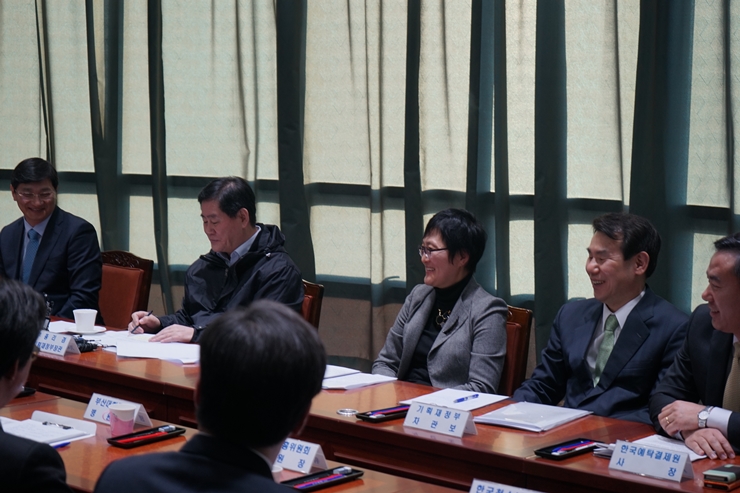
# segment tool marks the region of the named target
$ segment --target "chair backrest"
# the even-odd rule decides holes
[[[318,329],[319,325],[324,289],[323,285],[313,283],[303,280],[304,290],[304,298],[301,311],[303,318]]]
[[[127,327],[133,312],[147,310],[153,269],[153,261],[140,258],[128,252],[119,251],[102,252],[103,266],[102,282],[99,298],[99,304],[102,317],[107,326],[122,329]]]
[[[107,264],[125,267],[141,269],[143,272],[142,284],[139,291],[134,311],[141,310],[147,310],[151,285],[154,261],[152,260],[141,258],[129,252],[123,251],[104,251],[102,255],[103,264]]]
[[[508,320],[506,324],[507,336],[507,351],[497,394],[511,396],[516,389],[521,385],[525,378],[532,320],[532,310],[509,306]]]

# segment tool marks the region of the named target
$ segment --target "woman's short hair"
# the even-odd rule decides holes
[[[424,238],[435,232],[439,233],[446,246],[449,261],[452,262],[456,254],[463,252],[467,254],[469,258],[467,265],[468,273],[474,273],[478,263],[484,252],[487,239],[487,234],[480,223],[473,214],[463,209],[450,208],[437,213],[429,220],[424,233]]]

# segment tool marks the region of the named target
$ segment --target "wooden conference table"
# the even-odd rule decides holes
[[[430,388],[406,382],[394,382],[348,391],[322,391],[314,400],[308,422],[299,438],[321,444],[328,459],[468,491],[472,480],[476,478],[549,492],[629,491],[633,493],[659,491],[703,492],[702,471],[728,463],[724,461],[699,460],[693,463],[695,479],[676,483],[608,470],[608,461],[588,454],[557,462],[536,458],[533,450],[570,439],[584,437],[612,443],[619,439],[634,440],[653,433],[652,427],[637,423],[595,416],[588,416],[544,433],[536,433],[486,425],[477,425],[478,435],[466,435],[461,439],[404,428],[401,420],[372,424],[336,414],[338,409],[349,408],[361,411],[390,407],[400,401],[430,392]],[[195,426],[192,396],[198,377],[198,365],[178,365],[157,360],[135,359],[119,359],[112,353],[96,351],[92,353],[62,357],[41,354],[32,367],[28,385],[43,391],[86,402],[93,392],[109,395],[142,403],[153,417],[177,424]],[[473,411],[478,415],[511,403],[505,401]]]
[[[96,437],[74,441],[69,445],[58,450],[65,464],[68,484],[76,491],[91,492],[104,468],[111,462],[125,457],[147,453],[177,451],[197,432],[189,427],[183,436],[131,449],[124,449],[110,446],[106,441],[110,436],[110,428],[102,424],[98,424]],[[323,490],[327,493],[453,493],[454,490],[439,486],[420,483],[410,479],[398,477],[366,469],[363,478],[355,481]],[[29,419],[35,409],[81,419],[87,406],[81,403],[38,392],[33,396],[15,399],[7,406],[0,410],[0,415],[18,420]],[[281,479],[286,480],[301,474],[290,471],[283,471]],[[166,422],[153,420],[154,426],[160,426]],[[342,465],[332,461],[329,467],[337,467]]]

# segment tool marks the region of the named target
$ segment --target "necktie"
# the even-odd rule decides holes
[[[598,353],[595,364],[593,381],[594,379],[594,386],[598,385],[601,375],[615,344],[615,331],[619,326],[618,321],[615,315],[611,313],[605,322],[604,335]]]
[[[732,411],[740,411],[740,342],[734,342],[734,353],[730,372],[725,387],[722,408]]]
[[[29,279],[33,264],[39,247],[40,239],[40,234],[31,228],[28,233],[29,242],[28,241],[22,267],[22,281],[27,284]]]

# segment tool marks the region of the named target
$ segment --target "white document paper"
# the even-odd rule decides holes
[[[632,442],[633,443],[671,451],[681,453],[687,453],[691,462],[701,459],[705,459],[707,455],[699,455],[695,453],[680,440],[669,438],[655,434]]]
[[[398,380],[396,378],[382,375],[361,373],[355,373],[349,375],[341,376],[324,380],[322,384],[322,389],[342,389],[346,390]]]
[[[75,323],[66,321],[51,321],[48,330],[53,333],[62,333],[69,332],[81,334],[97,333],[101,333],[107,330],[104,326],[94,326],[92,332],[80,332],[78,331]]]
[[[30,419],[19,421],[4,419],[2,423],[4,431],[10,434],[42,443],[55,444],[96,436],[97,424],[41,411],[35,411]]]
[[[119,340],[117,343],[117,355],[120,357],[130,357],[151,358],[164,360],[177,361],[185,364],[199,362],[200,348],[199,344],[175,343],[166,343],[152,342],[142,343],[135,341]]]
[[[360,371],[355,369],[340,366],[332,365],[327,365],[325,370],[324,379],[333,378],[341,376],[348,375],[356,373],[360,373]]]
[[[452,389],[444,389],[439,391],[417,397],[409,400],[401,401],[401,404],[421,403],[444,407],[457,410],[470,411],[507,399],[509,397],[492,394]],[[468,399],[461,402],[455,402],[455,400]]]
[[[497,425],[539,432],[548,430],[592,413],[588,411],[524,402],[518,402],[474,418],[475,423],[480,423]]]

